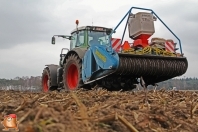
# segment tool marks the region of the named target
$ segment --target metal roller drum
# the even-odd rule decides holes
[[[174,77],[182,75],[187,71],[188,63],[186,58],[184,57],[169,57],[159,56],[137,55],[123,54],[119,54],[120,59],[119,62],[119,66],[116,72],[114,73],[123,76],[129,76],[141,77],[141,76],[145,78],[148,83],[158,83],[156,82],[167,80]]]

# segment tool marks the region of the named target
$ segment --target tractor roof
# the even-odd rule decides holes
[[[109,29],[113,30],[110,28],[98,26],[82,26],[77,28],[79,29],[77,30],[81,30],[90,29],[88,28],[92,29],[95,28],[93,29],[99,31],[103,31],[103,29]],[[76,30],[78,29],[74,29],[74,31],[73,29],[71,33],[78,31]],[[101,29],[102,27],[102,30]]]

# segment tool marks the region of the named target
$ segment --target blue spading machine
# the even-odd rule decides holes
[[[59,65],[51,64],[45,66],[42,75],[42,88],[44,92],[57,89],[75,90],[82,87],[86,88],[90,88],[96,85],[104,87],[110,90],[120,90],[118,89],[129,90],[134,89],[136,84],[140,83],[138,79],[142,78],[147,86],[152,85],[182,75],[187,71],[188,65],[187,59],[182,52],[181,41],[161,19],[157,15],[154,10],[136,7],[132,7],[121,20],[114,29],[101,26],[84,26],[78,27],[80,21],[76,20],[76,28],[71,33],[71,35],[54,35],[52,38],[52,44],[55,44],[55,37],[61,37],[70,40],[70,49],[64,47],[61,51]],[[155,32],[154,21],[159,20],[172,34],[178,42],[178,48],[173,39],[157,38],[150,38]],[[119,38],[112,38],[113,35],[124,20],[127,20],[124,29],[123,35]],[[131,41],[124,40],[126,30],[128,30],[128,34]],[[134,9],[144,10],[144,12],[132,13],[133,8]],[[180,49],[180,53],[176,51]]]

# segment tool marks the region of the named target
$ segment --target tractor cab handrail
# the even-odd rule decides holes
[[[182,50],[181,41],[180,40],[174,32],[161,20],[163,19],[159,19],[161,18],[151,9],[136,7],[131,7],[130,9],[121,20],[118,24],[112,31],[110,35],[112,36],[112,35],[120,25],[127,16],[128,15],[127,21],[124,29],[123,35],[121,40],[121,44],[122,44],[124,37],[127,25],[128,19],[129,21],[129,16],[132,11],[132,9],[137,9],[151,11],[151,13],[155,15],[166,28],[171,32],[173,36],[175,36],[179,42],[180,49],[181,55],[183,55]]]

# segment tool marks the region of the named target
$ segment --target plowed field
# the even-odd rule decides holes
[[[112,92],[101,89],[89,90],[91,91],[80,90],[72,92],[58,92],[54,91],[47,93],[35,93],[11,91],[0,91],[0,97],[1,105],[0,103],[1,121],[3,121],[5,115],[12,114],[16,114],[19,125],[19,131],[24,132],[128,132],[132,131],[137,132],[137,131],[144,132],[162,132],[166,131],[175,132],[198,132],[198,93],[191,91],[167,91],[162,89],[157,91],[148,91],[148,104],[144,103],[145,96],[144,91],[117,92]],[[4,128],[2,124],[0,126],[0,131]]]

